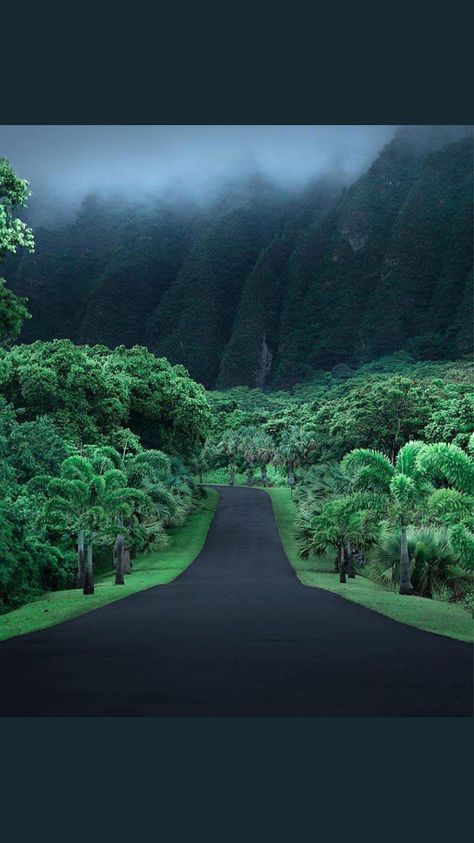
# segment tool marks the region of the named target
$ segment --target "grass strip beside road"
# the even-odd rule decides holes
[[[315,587],[330,591],[342,597],[385,615],[399,622],[430,632],[469,642],[473,640],[474,623],[469,613],[458,604],[435,599],[428,599],[416,596],[404,596],[384,587],[363,575],[359,575],[343,584],[339,583],[338,575],[334,571],[334,556],[316,556],[304,561],[299,555],[294,530],[296,515],[296,507],[291,499],[289,489],[285,488],[266,489],[272,500],[273,509],[279,533],[288,559],[302,584],[306,586]]]
[[[81,589],[73,589],[51,592],[15,610],[0,616],[0,641],[16,636],[47,628],[79,616],[143,590],[169,583],[186,570],[202,549],[210,526],[213,519],[219,496],[215,490],[206,489],[206,495],[198,503],[184,525],[169,530],[169,542],[166,547],[150,554],[137,557],[133,562],[133,572],[125,577],[125,586],[114,586],[114,570],[96,577],[94,595],[84,596]]]

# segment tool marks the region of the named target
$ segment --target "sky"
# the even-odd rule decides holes
[[[38,125],[33,126],[0,126],[0,154],[11,161],[18,175],[30,181],[33,207],[55,201],[76,204],[89,192],[124,193],[133,198],[164,191],[177,189],[197,199],[204,198],[224,180],[259,172],[284,187],[297,188],[322,173],[338,170],[350,182],[369,165],[384,145],[393,137],[396,126],[323,126],[135,125]]]

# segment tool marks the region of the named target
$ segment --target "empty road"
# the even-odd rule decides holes
[[[188,570],[170,585],[150,589],[50,629],[0,643],[0,715],[9,716],[472,716],[472,646],[405,626],[330,593],[300,585],[286,558],[275,525],[270,498],[262,490],[218,487],[221,498],[203,550]]]

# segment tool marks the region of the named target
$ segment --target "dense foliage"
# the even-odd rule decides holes
[[[130,428],[146,445],[184,456],[192,453],[204,440],[210,415],[203,388],[192,381],[183,366],[171,366],[166,359],[156,357],[145,348],[139,347],[128,349],[122,346],[112,351],[103,346],[77,346],[67,339],[48,343],[38,341],[30,345],[15,346],[1,358],[0,381],[3,396],[29,420],[45,415],[52,419],[63,433],[78,443],[99,443],[124,427]]]
[[[404,594],[416,593],[426,597],[441,596],[469,602],[474,564],[474,525],[473,518],[474,465],[472,459],[474,420],[474,399],[472,393],[472,366],[467,363],[414,363],[405,353],[353,371],[347,369],[324,374],[290,394],[238,388],[209,395],[216,419],[201,458],[214,474],[226,466],[227,482],[266,485],[287,483],[293,491],[298,511],[297,532],[303,556],[334,551],[341,583],[361,570],[386,585],[396,587]]]
[[[302,555],[334,551],[341,581],[362,571],[403,592],[465,600],[471,589],[474,554],[472,433],[474,429],[472,366],[468,361],[470,308],[472,145],[468,139],[444,147],[436,134],[424,144],[401,132],[349,191],[325,179],[290,198],[258,179],[231,188],[207,207],[159,202],[142,207],[116,204],[113,210],[89,197],[75,222],[54,232],[40,231],[36,256],[13,257],[18,247],[33,250],[32,232],[13,213],[28,199],[28,185],[0,158],[0,252],[17,292],[28,293],[33,317],[24,327],[23,339],[35,341],[12,345],[27,314],[26,302],[0,282],[0,611],[9,610],[46,590],[77,586],[92,594],[94,559],[107,558],[119,586],[132,569],[134,555],[163,545],[168,527],[182,523],[199,492],[197,481],[221,472],[229,483],[289,484],[298,510],[298,533]],[[223,388],[209,393],[190,377],[182,362],[204,384]],[[267,384],[287,386],[271,392]]]
[[[191,460],[204,441],[211,416],[203,388],[191,381],[184,369],[157,358],[144,348],[79,347],[64,339],[50,343],[36,342],[30,346],[15,346],[0,359],[0,380],[3,396],[0,411],[0,452],[2,528],[0,539],[0,607],[11,608],[44,588],[58,588],[72,583],[73,547],[76,542],[81,572],[77,581],[91,594],[94,546],[119,544],[119,565],[135,552],[157,546],[165,539],[164,527],[187,511],[196,486],[181,458]]]

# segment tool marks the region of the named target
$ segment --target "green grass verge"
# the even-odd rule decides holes
[[[468,642],[473,640],[474,623],[469,613],[459,605],[435,599],[431,600],[415,596],[406,597],[387,589],[364,576],[360,575],[344,584],[339,583],[337,575],[334,571],[334,554],[330,556],[314,557],[308,560],[302,560],[299,556],[294,531],[296,509],[288,489],[276,488],[266,490],[271,496],[274,514],[281,539],[287,556],[302,584],[330,591],[400,622],[424,630]]]
[[[183,526],[171,529],[169,533],[169,544],[163,549],[145,556],[137,557],[133,563],[133,572],[125,577],[126,586],[117,586],[113,584],[114,574],[112,570],[95,578],[95,593],[85,597],[80,589],[72,589],[48,593],[40,598],[0,617],[0,641],[14,636],[21,635],[49,627],[79,616],[140,591],[169,583],[182,573],[193,561],[203,547],[218,501],[218,492],[208,489],[205,496],[198,504]]]

